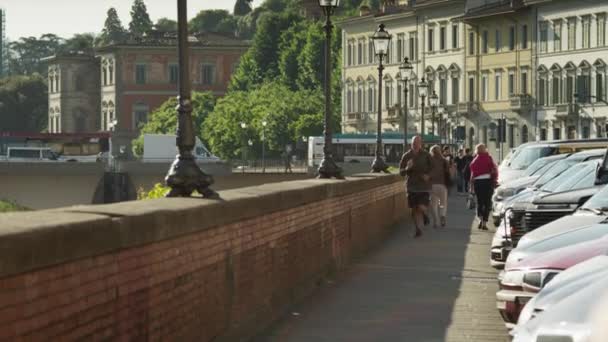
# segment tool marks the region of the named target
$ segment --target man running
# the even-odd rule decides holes
[[[430,203],[430,193],[432,188],[430,180],[430,173],[432,166],[432,162],[430,154],[422,149],[422,137],[417,135],[413,137],[410,150],[403,155],[400,164],[400,175],[406,176],[406,188],[408,199],[408,204],[412,211],[412,215],[416,229],[414,238],[422,235],[421,227],[429,222],[426,211]]]

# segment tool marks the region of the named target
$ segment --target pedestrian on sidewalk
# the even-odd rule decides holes
[[[411,149],[402,156],[400,163],[400,174],[406,177],[406,188],[408,204],[412,211],[412,215],[415,226],[415,237],[420,237],[422,234],[421,226],[428,224],[428,218],[426,211],[430,203],[430,193],[432,189],[430,173],[432,166],[431,155],[422,148],[422,140],[421,136],[417,135],[412,138]]]
[[[462,158],[463,167],[462,174],[463,190],[465,193],[469,191],[470,187],[470,163],[471,163],[473,159],[470,148],[465,148],[464,151],[464,155]]]
[[[432,165],[430,174],[432,187],[431,198],[431,214],[434,228],[445,227],[447,210],[448,189],[451,185],[450,162],[443,156],[441,149],[438,145],[433,145],[430,150],[431,154]]]
[[[454,157],[451,152],[449,146],[445,145],[442,150],[443,156],[446,161],[447,161],[448,165],[448,167],[449,179],[446,179],[446,185],[448,193],[448,197],[451,193],[452,187],[454,184],[455,179],[456,181],[456,176],[457,172]]]
[[[487,151],[485,144],[478,144],[476,147],[476,155],[470,164],[470,169],[471,191],[475,193],[477,200],[477,215],[479,219],[479,223],[478,228],[482,230],[488,230],[487,225],[492,204],[491,198],[495,187],[497,183],[498,175],[497,167],[492,158]]]

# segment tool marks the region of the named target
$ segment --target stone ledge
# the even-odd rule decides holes
[[[268,184],[219,192],[223,200],[210,200],[198,198],[180,198],[125,202],[115,204],[79,206],[42,211],[5,214],[0,216],[0,277],[24,272],[68,261],[170,239],[184,235],[293,208],[326,199],[343,196],[398,182],[402,179],[397,175],[361,174],[342,180],[323,180],[315,179]]]

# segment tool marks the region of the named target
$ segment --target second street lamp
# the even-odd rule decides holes
[[[421,135],[424,136],[425,132],[425,119],[424,114],[425,100],[427,96],[428,90],[428,85],[424,77],[423,77],[419,83],[418,85],[418,89],[419,95],[421,98]]]
[[[433,94],[429,96],[429,103],[431,107],[432,111],[431,126],[432,124],[431,133],[434,137],[435,133],[435,116],[438,104],[438,97],[435,91],[433,91]]]
[[[391,38],[390,34],[385,29],[384,24],[380,24],[378,29],[372,37],[375,55],[378,57],[379,61],[378,72],[379,70],[378,91],[378,104],[377,127],[377,136],[375,158],[372,164],[372,172],[378,173],[383,172],[388,173],[388,167],[383,158],[382,135],[382,76],[384,67],[382,63],[384,58],[388,53],[388,48]]]
[[[241,156],[242,154],[242,160],[241,165],[243,175],[245,172],[245,152],[246,146],[245,148],[246,140],[246,133],[247,125],[245,122],[241,122],[240,125],[243,131],[243,135],[242,151]]]
[[[409,81],[411,78],[413,70],[413,66],[409,61],[408,57],[405,57],[403,62],[399,67],[401,74],[401,81],[403,82],[404,96],[404,125],[403,129],[404,133],[404,147],[403,152],[406,153],[408,146],[408,137],[407,139],[408,131],[408,91]]]
[[[324,88],[325,92],[324,134],[324,147],[323,151],[324,155],[318,170],[319,178],[329,178],[344,179],[341,168],[337,166],[333,158],[332,136],[331,117],[331,74],[332,70],[331,45],[332,32],[333,26],[331,22],[331,16],[333,12],[339,5],[339,0],[319,0],[319,4],[325,14],[326,19],[324,27],[326,35],[325,48]]]
[[[265,173],[265,129],[267,125],[267,121],[263,120],[265,121],[262,121],[262,163],[262,173]]]

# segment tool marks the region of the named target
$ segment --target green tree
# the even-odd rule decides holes
[[[292,26],[281,35],[281,41],[279,45],[280,54],[279,57],[279,67],[282,82],[288,86],[293,90],[297,90],[297,84],[299,73],[299,64],[298,57],[302,51],[306,42],[307,22],[304,21]]]
[[[150,18],[145,4],[143,0],[134,0],[131,10],[131,21],[129,24],[129,30],[131,34],[141,37],[152,29],[153,24]]]
[[[41,63],[41,59],[56,54],[60,48],[64,43],[63,39],[54,34],[43,34],[40,38],[32,37],[23,37],[16,41],[11,42],[9,45],[10,56],[9,61],[9,69],[12,75],[30,75],[37,73],[44,75],[47,73],[47,67],[45,63]]]
[[[229,91],[245,91],[249,89],[252,89],[262,83],[263,79],[262,73],[254,59],[250,48],[240,59],[238,67],[230,78]]]
[[[126,31],[122,25],[122,24],[116,10],[114,8],[110,8],[107,13],[107,17],[105,21],[103,29],[99,39],[99,45],[107,45],[124,41],[126,37]]]
[[[72,51],[92,51],[94,47],[96,39],[94,33],[83,33],[81,34],[76,34],[71,38],[65,41],[65,44],[60,49],[67,52]]]
[[[251,12],[252,10],[252,0],[237,0],[234,7],[234,11],[233,12],[235,16],[243,16]]]
[[[166,32],[176,32],[177,30],[177,22],[174,20],[166,18],[160,18],[155,25],[155,29]]]
[[[44,78],[38,74],[30,76],[14,76],[0,79],[0,126],[2,130],[11,131],[26,131],[39,132],[47,127],[48,111],[48,99],[47,88]]]
[[[143,134],[147,133],[162,134],[175,134],[177,130],[177,114],[176,109],[177,103],[177,99],[173,97],[164,103],[157,109],[150,114],[149,121],[142,127],[140,136],[133,141],[133,150],[136,155],[143,155]],[[216,98],[211,92],[194,92],[192,96],[193,111],[192,114],[194,123],[195,135],[204,140],[200,130],[204,122],[215,106]]]
[[[299,71],[297,83],[300,89],[313,89],[318,87],[323,84],[324,79],[325,61],[324,51],[325,49],[325,35],[324,30],[320,23],[313,23],[308,26],[308,30],[306,36],[306,41],[298,57]]]
[[[233,91],[218,101],[217,105],[204,124],[203,134],[211,149],[217,155],[226,159],[239,158],[244,146],[243,141],[251,139],[253,143],[253,150],[258,157],[261,149],[262,121],[267,121],[268,125],[265,129],[265,134],[269,155],[273,153],[277,154],[284,150],[288,144],[293,144],[298,137],[295,131],[297,127],[294,123],[302,116],[316,114],[323,109],[323,97],[320,91],[293,91],[279,81],[269,81],[250,91]],[[248,124],[248,130],[244,132],[240,125],[240,121]]]
[[[191,32],[218,32],[233,33],[236,29],[236,21],[228,11],[219,9],[215,9],[211,10],[204,10],[199,12],[195,17],[191,19],[189,23],[189,27]],[[226,26],[226,22],[231,23],[228,32],[219,30],[222,26]]]

